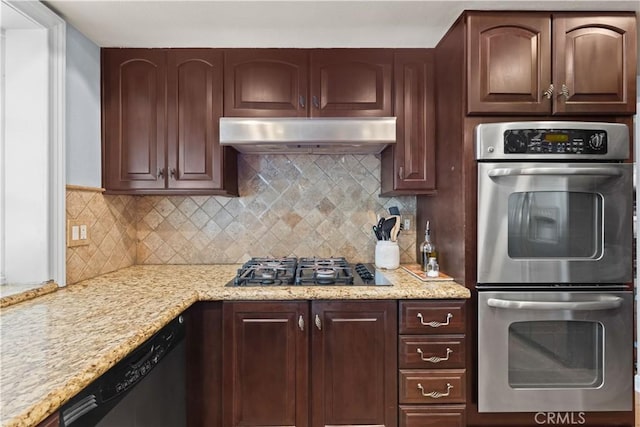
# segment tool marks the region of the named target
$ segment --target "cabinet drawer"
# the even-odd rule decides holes
[[[399,400],[401,404],[449,403],[465,403],[465,369],[442,369],[440,370],[400,370],[400,391]]]
[[[400,302],[400,322],[399,330],[401,334],[432,334],[465,333],[464,307],[465,301],[451,301],[432,301]]]
[[[400,427],[466,427],[465,412],[465,405],[430,405],[428,406],[400,406]]]
[[[459,335],[415,336],[410,335],[400,336],[399,345],[399,368],[418,369],[447,368],[464,368],[465,364],[465,348],[464,337]]]

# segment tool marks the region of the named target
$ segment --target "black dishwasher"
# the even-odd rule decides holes
[[[63,406],[60,412],[60,427],[186,427],[185,374],[185,318],[181,315],[174,319],[125,358],[111,368]]]

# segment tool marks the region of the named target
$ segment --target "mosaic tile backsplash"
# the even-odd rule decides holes
[[[401,262],[415,262],[415,248],[416,236],[413,225],[416,207],[416,197],[378,198],[380,187],[380,159],[373,155],[239,155],[239,198],[199,196],[140,197],[137,202],[136,215],[138,245],[136,263],[141,264],[186,264],[243,262],[253,256],[344,256],[352,262],[373,262],[375,241],[371,226],[378,214],[387,216],[389,206],[398,206],[402,215],[411,219],[411,230],[400,234]]]
[[[79,191],[67,191],[67,219],[89,218],[91,224],[91,245],[67,249],[67,280],[71,283],[133,264],[190,264],[241,263],[253,256],[345,256],[350,262],[373,262],[376,241],[371,228],[378,215],[389,216],[388,207],[397,206],[403,216],[411,221],[411,230],[400,232],[399,241],[402,263],[415,262],[416,231],[415,226],[416,198],[412,196],[388,198],[380,197],[380,158],[374,155],[239,155],[239,197],[200,196],[107,196]]]

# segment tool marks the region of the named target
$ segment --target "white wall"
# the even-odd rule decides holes
[[[49,250],[49,225],[50,205],[48,184],[49,172],[49,75],[48,34],[46,29],[38,30],[6,30],[4,39],[5,79],[4,128],[2,168],[4,173],[5,236],[4,247],[9,248],[4,255],[6,281],[10,283],[37,283],[50,279]]]
[[[67,55],[66,60],[66,133],[67,137],[66,158],[66,183],[70,184],[94,187],[101,187],[101,140],[100,107],[100,48],[71,26],[67,24],[66,51]]]

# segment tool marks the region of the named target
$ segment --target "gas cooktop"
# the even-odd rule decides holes
[[[226,285],[229,286],[341,286],[389,286],[393,285],[371,264],[365,264],[361,263],[351,264],[343,257],[319,258],[298,258],[292,257],[276,258],[268,257],[260,258],[256,257],[248,261],[239,269],[235,278]]]

